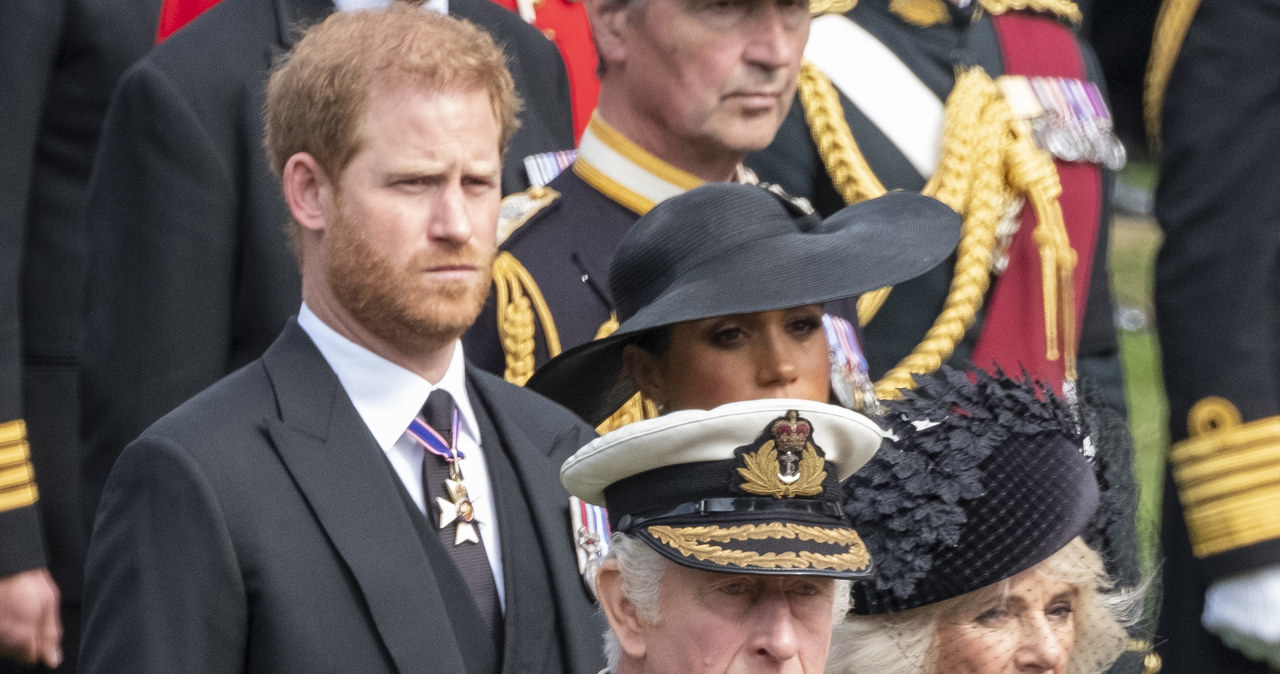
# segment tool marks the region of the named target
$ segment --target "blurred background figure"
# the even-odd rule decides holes
[[[854,590],[854,614],[836,630],[828,672],[996,674],[1025,671],[1086,674],[1106,671],[1125,653],[1131,638],[1125,627],[1140,627],[1144,583],[1126,584],[1114,576],[1114,559],[1103,558],[1127,548],[1107,518],[1115,516],[1116,499],[1131,499],[1132,494],[1100,493],[1095,470],[1106,479],[1104,454],[1086,455],[1109,430],[1104,417],[1087,418],[1083,427],[1074,410],[1040,383],[980,371],[966,372],[945,368],[935,377],[922,377],[917,391],[904,391],[902,399],[886,401],[886,443],[868,465],[846,484],[848,514],[867,542],[877,566],[876,577]]]
[[[17,662],[39,662],[60,672],[75,672],[85,542],[80,519],[78,366],[81,356],[81,320],[87,247],[83,224],[90,171],[111,92],[119,75],[151,46],[160,0],[123,0],[105,3],[86,0],[16,0],[5,3],[0,29],[0,98],[6,109],[0,116],[0,672],[29,671]]]
[[[101,486],[121,448],[155,420],[224,375],[259,356],[296,311],[300,293],[298,271],[284,231],[288,215],[260,147],[263,92],[269,65],[295,43],[300,30],[336,10],[330,0],[224,0],[165,41],[123,76],[104,125],[102,148],[94,168],[88,215],[90,261],[82,384],[86,521],[91,519]],[[557,51],[537,30],[487,0],[450,0],[427,5],[481,26],[503,45],[523,104],[520,128],[508,146],[503,176],[504,194],[529,185],[521,159],[526,155],[573,146],[565,73]],[[368,2],[343,3],[339,7],[366,7]]]
[[[1268,0],[1222,3],[1171,0],[1164,3],[1153,50],[1148,96],[1149,121],[1160,142],[1160,174],[1155,213],[1165,237],[1156,262],[1156,312],[1169,406],[1172,447],[1163,516],[1166,587],[1160,633],[1166,672],[1262,672],[1266,667],[1239,654],[1280,667],[1280,190],[1275,189],[1280,175],[1280,71],[1270,65],[1280,53],[1280,1]]]

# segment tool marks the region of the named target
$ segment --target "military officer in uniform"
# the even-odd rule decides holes
[[[160,0],[130,0],[106,3],[95,0],[23,0],[5,3],[0,28],[0,91],[6,107],[0,118],[0,241],[0,674],[31,671],[8,658],[29,663],[38,660],[59,672],[75,672],[85,537],[81,518],[78,366],[82,349],[82,310],[86,257],[84,221],[90,172],[114,84],[127,67],[152,47]]]
[[[951,2],[947,0],[836,0],[817,3],[797,99],[772,146],[746,160],[764,181],[780,183],[788,192],[809,198],[821,214],[893,189],[917,190],[937,197],[965,216],[965,232],[952,264],[861,301],[858,313],[864,328],[864,349],[883,396],[911,383],[911,373],[931,371],[943,362],[1028,369],[1034,377],[1059,384],[1081,375],[1100,383],[1121,407],[1121,384],[1106,265],[1110,166],[1120,165],[1124,151],[1110,130],[1109,114],[1098,86],[1101,72],[1092,53],[1071,31],[1081,14],[1069,0]]]
[[[824,667],[833,627],[848,609],[850,580],[869,578],[873,566],[865,545],[840,509],[844,499],[839,484],[869,460],[880,444],[879,428],[867,418],[843,408],[805,400],[769,399],[730,403],[708,410],[687,410],[636,423],[592,442],[566,462],[561,473],[566,487],[583,500],[608,507],[613,542],[595,577],[596,591],[609,625],[604,648],[612,673],[691,674],[732,671],[820,672]]]
[[[1148,126],[1159,138],[1162,157],[1154,211],[1165,237],[1155,265],[1155,298],[1172,442],[1163,516],[1165,591],[1159,632],[1166,673],[1262,672],[1280,669],[1280,193],[1276,189],[1280,166],[1273,150],[1280,141],[1280,70],[1258,66],[1273,60],[1280,40],[1280,1],[1250,0],[1230,3],[1165,1],[1155,36],[1147,93]]]
[[[479,320],[464,339],[470,359],[481,367],[522,385],[545,360],[613,329],[613,302],[607,287],[607,270],[617,244],[630,225],[659,201],[708,181],[747,181],[755,179],[741,164],[744,155],[767,146],[790,107],[809,23],[808,4],[795,0],[749,0],[722,5],[680,0],[586,0],[600,59],[601,83],[599,103],[583,137],[575,163],[545,187],[509,197],[503,207],[505,237],[495,269],[494,292]]]

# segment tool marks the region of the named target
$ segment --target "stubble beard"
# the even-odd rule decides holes
[[[477,318],[487,296],[492,274],[493,251],[486,255],[469,244],[415,255],[401,268],[370,245],[361,226],[340,207],[337,220],[330,226],[331,245],[326,263],[326,272],[334,297],[359,325],[393,348],[405,354],[427,354],[448,346],[462,335]],[[428,268],[451,264],[472,265],[481,271],[476,280],[427,283],[422,278]]]

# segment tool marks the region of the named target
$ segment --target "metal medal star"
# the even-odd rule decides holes
[[[440,519],[439,529],[456,522],[455,546],[467,541],[475,543],[480,543],[476,527],[478,523],[475,517],[474,507],[468,495],[465,485],[461,480],[447,479],[445,482],[452,501],[437,496],[437,504],[440,510]]]

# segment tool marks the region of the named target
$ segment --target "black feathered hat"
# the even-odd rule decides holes
[[[886,403],[886,441],[875,457],[844,486],[850,497],[845,509],[864,536],[877,567],[877,577],[863,586],[866,595],[854,604],[856,613],[900,612],[955,597],[1011,577],[1050,557],[1085,530],[1098,506],[1099,492],[1093,468],[1082,451],[1082,433],[1068,406],[1049,389],[1024,377],[1017,379],[978,370],[966,372],[944,367],[934,376],[917,376],[918,388]]]

